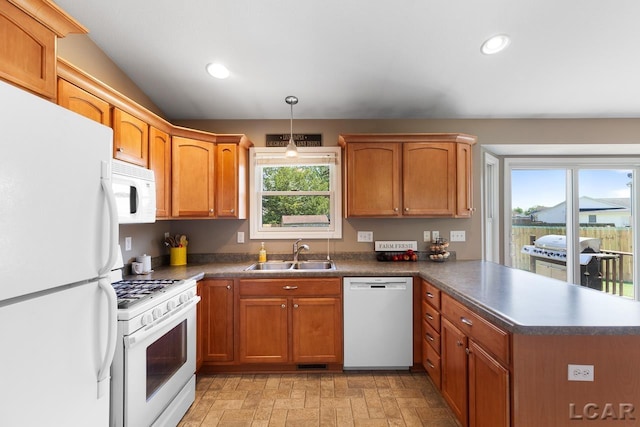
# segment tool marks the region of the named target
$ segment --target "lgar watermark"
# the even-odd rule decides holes
[[[581,408],[577,407],[575,403],[569,403],[569,419],[574,420],[636,420],[634,413],[635,408],[633,404],[629,403],[620,403],[616,405],[612,403],[607,403],[601,407],[595,403],[587,403]]]

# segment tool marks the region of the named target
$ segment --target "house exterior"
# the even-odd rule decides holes
[[[609,225],[617,227],[629,227],[631,221],[630,198],[610,198],[598,199],[584,196],[579,198],[579,220],[580,224],[590,224]],[[566,201],[555,206],[538,211],[533,214],[534,221],[544,223],[562,224],[566,222]]]

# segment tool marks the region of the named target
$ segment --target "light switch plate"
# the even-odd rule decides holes
[[[373,242],[373,232],[371,231],[358,231],[357,234],[357,241],[360,242]]]
[[[240,244],[245,242],[245,236],[244,232],[239,231],[238,233],[237,231],[237,243],[239,243]]]
[[[130,237],[125,237],[125,251],[131,251],[132,249],[132,238]]]
[[[423,231],[423,242],[431,242],[431,232],[429,231]]]

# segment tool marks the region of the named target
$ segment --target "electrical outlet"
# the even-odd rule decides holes
[[[464,230],[460,230],[462,231],[450,231],[450,242],[465,242],[466,240],[466,234]]]
[[[131,251],[132,249],[132,238],[130,237],[125,237],[125,251]]]
[[[373,232],[371,231],[358,231],[357,234],[357,241],[360,242],[373,242]]]
[[[237,233],[237,243],[241,244],[244,243],[245,243],[245,233],[240,231],[238,232]]]
[[[431,242],[431,232],[429,231],[423,231],[423,242]]]
[[[582,365],[568,364],[568,381],[585,381],[594,382],[594,365]]]
[[[170,237],[170,233],[169,232],[165,232],[164,234],[164,238],[166,239]]]
[[[439,231],[432,231],[431,233],[433,241],[434,241],[441,236],[439,236]]]

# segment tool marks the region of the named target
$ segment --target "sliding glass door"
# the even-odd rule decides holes
[[[505,199],[511,220],[506,223],[508,254],[505,258],[505,263],[516,268],[621,296],[638,299],[638,293],[634,278],[638,260],[634,250],[636,220],[634,214],[634,179],[637,174],[637,166],[626,160],[611,159],[606,161],[585,159],[505,159]]]

